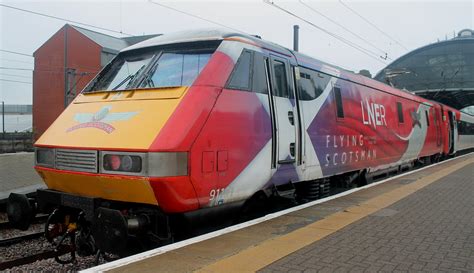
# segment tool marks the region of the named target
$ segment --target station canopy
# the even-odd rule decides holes
[[[410,52],[394,61],[381,71],[374,78],[377,80],[391,85],[397,88],[406,90],[426,98],[446,104],[460,110],[467,109],[470,113],[474,106],[474,30],[466,29],[459,32],[456,38],[439,42],[422,47]]]

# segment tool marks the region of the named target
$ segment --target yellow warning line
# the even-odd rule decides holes
[[[410,184],[405,185],[391,191],[368,200],[356,206],[349,207],[345,211],[336,213],[316,222],[285,235],[265,241],[258,245],[251,247],[233,255],[206,266],[195,272],[254,272],[298,250],[323,238],[362,218],[367,216],[396,202],[442,178],[460,169],[469,164],[474,163],[474,157],[468,159],[424,177]]]

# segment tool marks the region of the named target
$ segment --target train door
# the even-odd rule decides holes
[[[456,118],[456,116],[454,112],[451,112],[453,128],[453,153],[456,153],[458,144],[458,122]]]
[[[448,111],[448,115],[449,131],[449,154],[451,154],[455,153],[456,149],[456,141],[457,137],[456,122],[454,113],[452,111]]]
[[[294,165],[296,161],[296,147],[298,114],[296,107],[294,89],[292,85],[292,80],[290,72],[290,66],[288,60],[271,55],[266,63],[268,76],[270,85],[269,99],[272,112],[272,131],[273,135],[272,162],[272,168],[280,169],[280,165]]]
[[[442,131],[441,130],[441,126],[440,113],[438,108],[436,107],[434,107],[434,120],[436,128],[436,142],[438,147],[441,146],[442,141],[441,136]]]

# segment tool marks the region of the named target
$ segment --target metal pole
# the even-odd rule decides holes
[[[3,140],[5,137],[5,114],[4,101],[2,101],[2,124]]]
[[[68,32],[69,26],[70,25],[66,24],[64,30],[65,34],[64,35],[64,89],[63,93],[64,97],[64,109],[66,108],[68,104],[67,101],[67,94],[69,86],[69,78],[68,71],[69,73],[68,66]]]
[[[293,48],[294,51],[298,51],[299,49],[299,25],[295,25],[293,26],[294,30],[294,33]]]

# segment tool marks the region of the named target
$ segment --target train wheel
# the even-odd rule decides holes
[[[357,185],[360,187],[367,185],[373,182],[373,176],[369,175],[367,170],[365,168],[361,173],[358,180]]]

